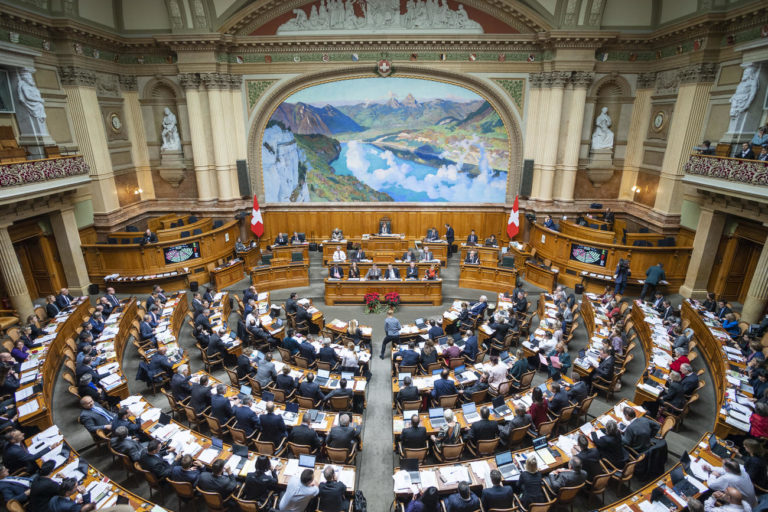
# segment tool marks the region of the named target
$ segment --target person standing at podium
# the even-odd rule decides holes
[[[446,233],[445,238],[448,244],[448,248],[447,257],[450,258],[452,254],[452,246],[455,239],[455,235],[454,230],[451,225],[445,222]]]

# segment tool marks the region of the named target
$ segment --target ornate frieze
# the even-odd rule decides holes
[[[62,85],[67,86],[73,86],[95,87],[97,82],[97,76],[93,71],[73,66],[64,66],[58,68],[59,75]]]
[[[715,63],[699,63],[683,68],[679,73],[680,84],[713,82],[715,78],[717,67]]]
[[[645,73],[640,73],[637,78],[637,89],[650,89],[654,87],[656,83],[657,75],[655,72],[649,72]]]
[[[119,79],[120,87],[122,91],[137,91],[138,89],[137,79],[135,75],[119,75]]]

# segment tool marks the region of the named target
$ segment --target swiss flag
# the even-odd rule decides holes
[[[257,237],[261,237],[264,232],[264,227],[262,215],[260,211],[260,208],[257,197],[258,196],[254,195],[253,202],[253,206],[251,224],[251,230]]]
[[[519,232],[519,200],[517,195],[514,201],[513,206],[508,222],[507,229],[507,233],[510,239],[514,238]]]

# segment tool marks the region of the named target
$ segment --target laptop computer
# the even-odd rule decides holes
[[[342,379],[346,379],[348,381],[352,381],[354,378],[354,372],[341,372],[341,377]]]
[[[240,394],[248,396],[247,395],[252,395],[252,389],[250,386],[246,385],[241,385],[240,388]]]
[[[404,386],[403,382],[406,377],[411,377],[411,373],[409,372],[403,372],[398,374],[398,383],[401,388]]]
[[[519,476],[519,472],[514,463],[513,457],[510,451],[506,451],[496,455],[495,458],[497,467],[505,480],[509,480]]]
[[[685,477],[685,473],[682,466],[677,466],[671,471],[670,476],[673,486],[674,491],[679,494],[685,496],[695,496],[698,492],[697,487],[689,482]]]
[[[419,329],[423,329],[427,327],[426,323],[425,323],[424,319],[420,318],[418,319],[416,319],[415,324]]]
[[[502,351],[499,355],[500,360],[506,363],[506,362],[510,361],[511,358],[508,352],[509,351]]]
[[[462,410],[465,420],[470,423],[480,420],[480,417],[477,411],[476,405],[473,401],[468,403],[462,404]]]
[[[579,350],[578,355],[578,359],[584,359],[586,356],[586,350]]]
[[[446,424],[444,417],[444,408],[429,408],[429,419],[431,424],[433,428],[439,428]]]
[[[305,455],[303,454],[299,456],[299,467],[314,469],[315,465],[316,457],[313,455]]]
[[[220,438],[212,437],[211,440],[212,443],[210,448],[220,452],[223,448],[223,442]]]
[[[499,416],[506,416],[512,413],[512,411],[506,403],[504,396],[498,396],[493,398],[492,403],[493,409],[495,414]]]
[[[419,469],[419,460],[416,458],[402,458],[400,462],[400,468],[405,471],[409,472],[410,479],[412,484],[421,484]]]
[[[446,345],[448,341],[448,337],[446,336],[442,336],[437,339],[439,345]]]
[[[294,403],[288,402],[290,403],[286,403],[285,410],[283,417],[284,421],[291,423],[295,421],[298,417],[299,407],[298,403]]]
[[[466,370],[466,366],[465,365],[461,365],[454,368],[454,374],[458,382],[461,383],[467,382],[469,379],[462,375],[465,370]]]
[[[266,391],[262,391],[261,398],[264,402],[267,402],[274,401],[274,397],[275,397],[274,393]]]
[[[165,413],[161,412],[159,416],[158,423],[162,425],[168,425],[171,421],[171,416]]]
[[[534,449],[535,450],[539,450],[543,449],[548,448],[548,443],[547,438],[546,436],[543,436],[535,438],[532,441],[532,445]]]
[[[319,369],[315,380],[320,386],[324,386],[328,383],[330,376],[330,371],[328,370],[323,369]]]
[[[709,443],[710,451],[722,459],[730,458],[731,454],[730,450],[719,444],[716,435],[712,434],[709,439]]]
[[[234,443],[232,446],[232,453],[241,457],[248,457],[248,448],[247,446]]]
[[[442,373],[442,369],[436,369],[432,371],[432,375],[440,375]]]

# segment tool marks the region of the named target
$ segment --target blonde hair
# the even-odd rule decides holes
[[[530,473],[536,473],[538,470],[537,462],[535,457],[528,457],[525,462],[525,470]]]

